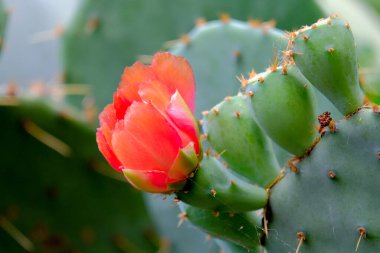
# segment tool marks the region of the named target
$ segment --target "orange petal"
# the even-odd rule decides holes
[[[120,162],[110,147],[105,137],[100,129],[98,129],[96,136],[98,147],[100,151],[106,159],[108,162],[115,170],[120,171],[121,171],[122,167]]]
[[[146,81],[156,79],[155,75],[150,66],[145,65],[140,62],[136,62],[130,67],[125,68],[119,85],[123,92],[124,97],[131,102],[140,100],[138,93],[139,85],[140,84]]]
[[[126,111],[131,104],[132,102],[127,99],[126,96],[127,96],[126,93],[127,93],[128,87],[121,87],[123,88],[118,88],[114,95],[113,105],[115,109],[117,119],[120,120],[124,119]]]
[[[101,130],[103,135],[109,146],[111,146],[112,132],[115,126],[117,120],[116,117],[116,112],[112,104],[108,104],[104,109],[99,115],[100,127]]]
[[[184,99],[191,110],[194,111],[195,107],[195,82],[193,73],[192,69],[190,65],[185,58],[178,56],[171,55],[170,53],[164,52],[156,53],[152,61],[152,67],[155,74],[158,80],[163,84],[169,88],[170,94],[173,94],[177,89],[181,95]]]
[[[171,190],[167,184],[167,177],[165,172],[161,171],[154,170],[150,171],[138,171],[130,169],[123,169],[124,175],[129,182],[136,188],[143,191],[153,193],[167,193],[171,191]]]
[[[159,110],[164,112],[166,108],[170,101],[170,94],[167,88],[157,80],[152,80],[154,81],[149,81],[144,83],[140,85],[139,94],[142,100],[146,102],[151,103]]]
[[[193,115],[183,99],[180,94],[176,91],[172,97],[169,105],[166,111],[171,120],[176,126],[177,129],[180,129],[179,133],[183,142],[183,146],[187,145],[191,142],[193,142],[197,154],[199,154],[200,147],[199,142],[199,131],[198,126],[195,120]]]
[[[129,108],[123,121],[118,122],[115,128],[112,138],[112,146],[115,153],[125,168],[136,170],[153,170],[168,171],[176,157],[182,143],[176,131],[160,113],[150,104],[139,102],[134,102]]]

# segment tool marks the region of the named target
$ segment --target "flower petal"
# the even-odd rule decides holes
[[[123,173],[126,178],[134,187],[138,189],[146,192],[157,193],[167,193],[172,191],[167,184],[167,177],[165,172],[161,171],[151,170],[153,171],[138,171],[130,169],[123,169]]]
[[[96,138],[99,150],[101,152],[108,162],[115,170],[120,171],[121,171],[122,167],[120,162],[114,153],[111,149],[103,133],[99,128],[96,134]]]
[[[178,90],[188,105],[192,112],[194,112],[195,106],[195,82],[193,73],[192,69],[190,65],[185,58],[178,56],[171,55],[171,54],[166,52],[162,52],[154,55],[152,62],[152,68],[158,80],[169,88],[169,92],[172,94],[177,90]]]
[[[111,146],[112,132],[115,126],[117,121],[116,116],[116,112],[112,104],[108,104],[100,114],[99,116],[100,126],[100,131],[101,129],[103,135],[109,146]]]
[[[140,84],[149,80],[156,79],[155,75],[151,67],[145,65],[140,62],[136,62],[131,66],[125,68],[119,85],[121,89],[122,87],[124,97],[131,102],[140,100],[138,93],[139,85]]]
[[[187,145],[191,142],[193,142],[197,154],[199,154],[200,149],[199,140],[199,131],[197,123],[195,120],[193,115],[187,106],[185,102],[177,90],[172,97],[169,105],[166,112],[169,116],[171,120],[176,126],[177,128],[181,130],[180,135],[183,142],[183,146]],[[186,134],[187,138],[184,136]]]
[[[180,138],[175,130],[161,114],[150,104],[139,102],[134,102],[129,108],[123,121],[118,122],[115,128],[112,138],[112,146],[115,153],[125,168],[137,170],[153,170],[168,171],[173,163],[182,144]]]
[[[152,103],[157,109],[161,111],[165,111],[165,110],[168,105],[170,101],[170,94],[167,87],[166,88],[163,84],[156,80],[152,80],[144,83],[140,85],[139,94],[142,100],[148,103]]]
[[[128,108],[128,107],[133,103],[126,98],[126,95],[128,88],[129,87],[121,87],[123,88],[118,88],[114,95],[113,105],[115,109],[117,119],[120,120],[124,119],[125,115],[126,112]]]

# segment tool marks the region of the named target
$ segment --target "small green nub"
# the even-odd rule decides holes
[[[290,65],[285,68],[286,70],[279,68],[263,74],[259,74],[256,81],[248,87],[248,91],[253,92],[252,101],[253,110],[260,125],[272,140],[291,153],[300,156],[311,146],[315,139],[317,133],[314,127],[315,125],[317,116],[315,111],[314,98],[311,85],[295,65]]]
[[[340,112],[346,115],[355,111],[362,105],[363,96],[359,86],[357,56],[355,42],[351,31],[348,25],[342,20],[338,18],[329,18],[315,24],[309,28],[304,28],[298,31],[297,36],[294,40],[293,58],[298,67],[308,80],[328,98],[338,108]],[[302,36],[306,36],[309,38],[306,42]]]
[[[274,155],[272,147],[269,138],[265,136],[254,118],[250,103],[250,96],[238,95],[239,96],[229,97],[215,107],[219,112],[218,114],[212,113],[207,114],[203,120],[203,129],[207,136],[207,140],[216,151],[222,154],[222,158],[226,161],[231,169],[248,179],[252,183],[257,184],[263,187],[267,187],[279,173],[279,166]]]

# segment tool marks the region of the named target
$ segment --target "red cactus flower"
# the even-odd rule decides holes
[[[201,147],[199,141],[199,131],[192,113],[194,109],[195,83],[193,74],[190,65],[184,58],[175,56],[168,53],[156,53],[149,67],[137,61],[133,66],[125,68],[119,87],[114,96],[113,103],[106,106],[99,116],[100,122],[100,127],[97,132],[97,140],[100,151],[115,170],[123,172],[128,181],[135,187],[143,191],[161,193],[169,193],[182,186],[191,172],[195,170],[199,161],[201,153]]]

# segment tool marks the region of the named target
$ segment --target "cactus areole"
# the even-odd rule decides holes
[[[114,95],[113,103],[106,106],[100,116],[100,127],[97,132],[97,140],[100,151],[115,170],[123,172],[128,181],[136,188],[147,192],[158,193],[169,193],[181,188],[190,174],[197,168],[201,152],[198,127],[193,116],[195,87],[193,73],[189,64],[184,58],[175,56],[168,53],[156,53],[149,67],[137,61],[133,66],[125,68],[118,88]]]

